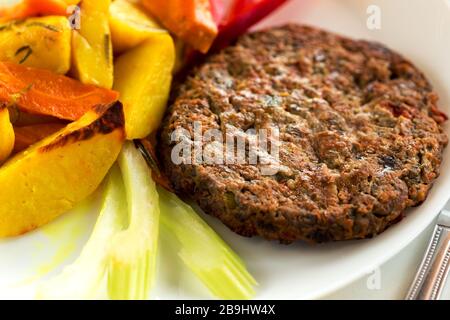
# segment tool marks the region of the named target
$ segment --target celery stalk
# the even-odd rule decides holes
[[[129,142],[124,147],[118,159],[119,165],[122,172],[125,187],[129,213],[127,229],[114,236],[111,242],[109,262],[108,285],[109,298],[117,300],[142,300],[147,298],[155,277],[157,245],[159,226],[159,200],[156,186],[151,177],[151,172],[140,152]]]
[[[118,167],[114,166],[109,175],[106,185],[102,203],[102,208],[92,234],[77,260],[72,264],[66,267],[61,274],[42,284],[38,289],[37,298],[42,299],[87,299],[96,298],[99,291],[100,284],[104,277],[106,272],[109,242],[112,236],[123,228],[123,224],[126,213],[126,208],[125,193],[121,175]]]
[[[254,288],[257,284],[246,268],[246,266],[233,250],[222,240],[206,222],[201,219],[193,209],[182,201],[175,195],[162,188],[158,188],[160,198],[161,220],[161,224],[177,238],[181,246],[179,256],[187,266],[206,286],[214,296],[223,299],[251,299],[255,294]]]

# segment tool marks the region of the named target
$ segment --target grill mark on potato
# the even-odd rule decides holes
[[[109,134],[118,129],[123,129],[123,139],[125,136],[124,128],[125,122],[122,103],[116,102],[111,105],[99,105],[93,108],[93,112],[102,116],[87,126],[61,136],[55,139],[55,141],[39,149],[39,152],[45,153],[57,148],[60,148],[66,145],[90,139],[98,134],[105,135]]]

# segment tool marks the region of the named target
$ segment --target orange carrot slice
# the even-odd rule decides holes
[[[67,124],[68,121],[63,120],[53,117],[27,113],[21,112],[18,108],[10,107],[11,123],[16,127],[20,127],[51,123],[58,123]]]
[[[66,11],[67,5],[63,0],[24,0],[13,6],[0,10],[0,16],[2,20],[8,20],[23,19],[29,17],[40,15],[66,15]]]
[[[59,123],[49,123],[47,124],[40,124],[21,127],[14,127],[15,137],[15,142],[13,154],[20,152],[26,149],[32,145],[57,132],[62,129],[67,125]]]
[[[22,0],[21,2],[13,6],[2,9],[0,9],[0,20],[3,21],[20,19],[24,19],[28,17],[48,15],[67,15],[67,9],[69,5],[77,3],[79,1],[55,0]]]
[[[8,104],[17,106],[19,110],[28,113],[55,117],[61,119],[74,121],[78,119],[93,107],[99,104],[109,104],[118,100],[119,94],[114,91],[90,85],[86,85],[76,80],[41,69],[32,68],[8,62],[0,62],[0,101]]]
[[[218,33],[218,29],[213,17],[209,0],[166,0],[162,1],[148,0],[142,0],[142,5],[168,29],[196,49],[204,53],[208,51],[212,44]]]

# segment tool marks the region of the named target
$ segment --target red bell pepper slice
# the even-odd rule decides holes
[[[225,16],[226,10],[223,0],[210,0],[210,7],[211,13],[217,25],[221,25],[220,24],[223,20]]]
[[[289,0],[235,0],[231,6],[231,10],[226,19],[223,19],[219,26],[219,35],[216,39],[214,46],[215,49],[221,49],[249,30],[253,26],[262,20]]]

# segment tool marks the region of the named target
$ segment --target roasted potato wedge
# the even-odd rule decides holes
[[[0,184],[2,188],[0,195],[0,237],[8,237],[20,235],[46,224],[71,208],[96,190],[119,154],[125,137],[123,112],[121,103],[115,103],[108,106],[99,106],[87,113],[77,121],[70,124],[65,128],[12,158],[0,168]]]
[[[135,47],[150,37],[155,33],[167,32],[166,30],[161,28],[158,23],[136,4],[130,2],[126,0],[116,0],[111,3],[109,21],[114,51],[116,53],[122,53]]]
[[[83,83],[96,85],[104,88],[111,89],[113,82],[113,54],[111,38],[109,26],[109,7],[112,0],[84,0],[81,4],[81,30],[73,32],[72,49],[72,74]]]
[[[9,157],[13,150],[15,141],[15,137],[13,127],[11,123],[8,108],[4,105],[0,105],[0,164],[2,163]]]
[[[120,98],[124,105],[126,124],[127,139],[135,139],[144,138],[149,134],[158,128],[164,113],[169,95],[172,78],[172,73],[175,61],[175,50],[173,40],[169,34],[154,34],[152,37],[137,47],[127,52],[116,60],[115,67],[115,80],[114,89],[120,93]]]
[[[28,66],[49,70],[63,75],[69,71],[71,62],[71,35],[72,31],[69,23],[66,17],[49,16],[40,18],[32,18],[21,21],[13,21],[8,23],[0,24],[0,61],[9,61]]]

